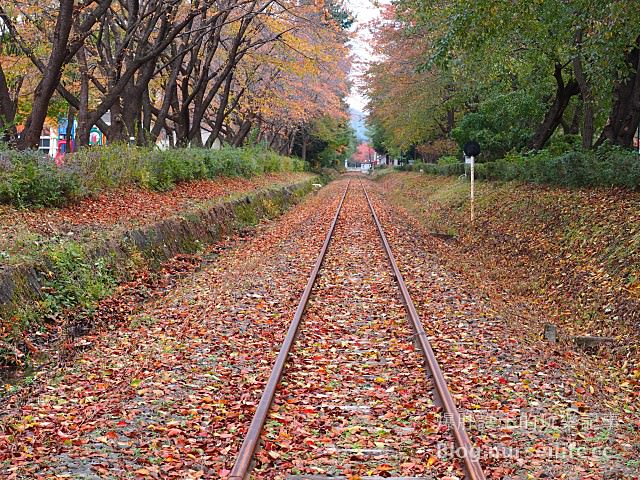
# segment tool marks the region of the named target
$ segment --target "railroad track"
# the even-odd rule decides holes
[[[433,419],[431,407],[441,410],[446,421],[446,435],[453,438],[456,447],[453,460],[467,480],[479,480],[485,478],[471,442],[465,430],[463,422],[452,397],[401,273],[398,267],[383,229],[367,191],[363,183],[349,180],[340,200],[337,209],[286,336],[274,364],[272,371],[229,477],[232,480],[244,480],[250,478],[254,457],[259,447],[264,428],[269,416],[286,368],[291,359],[294,344],[300,339],[300,331],[305,315],[312,315],[319,334],[314,329],[308,333],[310,345],[319,346],[311,356],[324,372],[337,368],[343,371],[355,369],[355,375],[344,374],[348,379],[342,393],[346,390],[361,403],[334,405],[309,405],[305,399],[296,399],[288,384],[286,388],[289,397],[280,400],[280,404],[301,404],[303,415],[309,414],[326,415],[332,408],[357,414],[370,421],[372,406],[363,404],[363,399],[378,398],[382,395],[393,396],[396,386],[400,388],[409,385],[402,393],[403,401],[398,400],[398,409],[407,408],[412,410],[412,419],[419,415]],[[330,267],[324,265],[347,199],[349,195],[354,195],[353,205],[348,206],[344,228],[351,228],[350,232],[355,236],[364,235],[363,230],[372,231],[371,219],[379,240],[379,245],[371,245],[362,251],[376,253],[363,261],[371,263],[369,271],[343,281],[346,286],[342,289],[329,282],[322,286],[322,291],[315,293],[320,301],[323,294],[334,298],[319,309],[313,305],[310,313],[308,308],[312,295],[324,268],[331,273],[331,268],[337,268],[340,262],[335,259]],[[348,289],[353,283],[355,291],[380,287],[386,289],[385,285],[395,280],[395,291],[402,304],[393,306],[392,290],[384,290],[391,306],[375,304],[362,306],[363,298],[355,299],[359,313],[354,315],[349,311],[343,312],[337,323],[337,327],[329,327],[317,322],[323,320],[329,310],[344,301],[337,292]],[[321,460],[324,455],[342,455],[347,463],[353,458],[364,463],[387,456],[391,450],[372,448],[348,448],[338,449],[334,447],[318,455]],[[418,443],[427,435],[441,438],[444,432],[425,422],[424,430],[416,433],[409,427],[397,434],[411,437],[407,442],[419,452],[423,452]],[[386,379],[372,375],[361,375],[364,367],[386,368],[387,374],[390,368],[388,358],[391,358],[392,368],[399,370],[394,384],[383,392],[375,382],[385,383]],[[256,475],[256,478],[285,478],[296,480],[330,478],[347,478],[334,473],[329,476],[288,474],[286,478],[282,470],[275,474],[271,471]],[[365,276],[367,280],[379,270],[385,270],[381,265],[381,253],[374,250],[382,246],[389,270],[388,277],[393,280],[387,281],[383,278],[371,280],[371,285],[359,286]],[[384,323],[382,331],[388,334],[389,338],[364,338],[350,333],[365,331],[373,322]],[[393,360],[398,351],[407,350],[400,343],[411,343],[411,338],[415,339],[423,358],[415,359],[404,354]],[[393,323],[393,316],[399,317],[398,310],[404,310],[404,323],[408,316],[411,336],[395,336],[395,330],[402,330],[398,323]],[[428,404],[421,410],[414,408],[426,395],[420,390],[422,382],[431,383],[433,405]],[[383,362],[358,363],[361,355],[379,357],[386,344],[397,349],[386,357],[382,357]],[[324,352],[329,355],[351,358],[357,354],[356,361],[351,363],[323,361]],[[354,385],[360,386],[364,381],[355,377],[359,375],[371,379],[373,387],[365,384],[364,396],[358,394]],[[307,371],[305,366],[301,371],[288,371],[287,376],[304,379]],[[305,439],[306,446],[315,453],[319,448],[315,439]],[[403,479],[434,478],[429,472],[420,474],[428,476],[398,477]],[[340,432],[344,432],[344,419],[340,418],[331,424],[340,426]],[[389,411],[383,416],[402,417],[401,413]],[[274,450],[270,452],[272,459],[280,459],[281,455]],[[367,317],[368,321],[354,321],[353,316]],[[294,465],[296,460],[287,455],[287,465]],[[332,398],[331,394],[323,395],[321,390],[317,398]],[[336,350],[335,344],[346,348],[343,352]],[[364,203],[367,207],[369,215],[362,213]],[[373,317],[368,312],[367,307],[374,308]],[[353,268],[353,263],[340,268],[346,269]],[[426,462],[437,461],[434,457],[428,457]],[[402,453],[394,452],[400,460]],[[384,429],[371,427],[387,433]],[[424,468],[418,468],[419,472],[424,472]],[[409,374],[407,369],[416,370]],[[375,441],[373,445],[384,444]],[[325,435],[325,443],[330,439]],[[294,438],[285,433],[285,437]],[[368,215],[369,221],[364,220]]]

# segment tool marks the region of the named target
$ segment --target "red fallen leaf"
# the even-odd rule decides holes
[[[57,433],[57,435],[61,438],[65,440],[72,439],[73,437],[73,435],[69,435],[65,433],[60,430],[58,430]]]
[[[182,430],[176,428],[172,428],[167,431],[167,436],[170,437],[174,437],[182,434]]]
[[[498,382],[502,384],[506,384],[508,383],[506,379],[502,377],[501,376],[498,380]]]
[[[37,347],[33,344],[26,334],[25,334],[23,338],[23,340],[25,344],[31,353],[38,353],[39,351]]]
[[[110,431],[106,433],[105,436],[110,439],[116,439],[118,438],[118,434],[114,431]]]
[[[380,465],[374,470],[378,471],[385,472],[393,470],[393,468],[391,465],[385,464],[381,464],[383,465]]]
[[[586,390],[582,387],[577,387],[575,390],[577,393],[582,394],[586,393]]]
[[[231,471],[227,469],[220,469],[219,472],[219,476],[222,477],[226,477],[230,475]]]

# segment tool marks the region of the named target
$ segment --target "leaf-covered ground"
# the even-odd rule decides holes
[[[131,228],[138,225],[151,223],[189,209],[236,194],[244,193],[274,185],[289,183],[309,178],[307,173],[272,173],[250,178],[231,177],[180,183],[173,190],[166,192],[157,192],[134,188],[107,191],[94,198],[86,198],[73,205],[62,208],[44,208],[32,210],[20,210],[4,205],[0,205],[0,261],[19,261],[21,257],[38,251],[44,242],[61,238],[83,241],[95,238],[103,232],[112,231],[116,228]]]
[[[526,472],[554,478],[638,478],[640,446],[640,372],[635,355],[638,336],[623,318],[611,318],[621,347],[608,347],[594,355],[577,350],[570,341],[552,345],[541,340],[541,324],[550,321],[560,324],[564,332],[605,334],[615,332],[610,322],[595,323],[601,330],[592,331],[594,323],[572,321],[581,316],[584,305],[624,305],[633,300],[632,291],[618,287],[622,279],[606,272],[612,245],[629,244],[628,251],[614,250],[627,261],[621,267],[630,272],[638,268],[638,258],[633,256],[638,195],[630,192],[599,190],[567,191],[528,186],[480,185],[480,192],[500,191],[480,204],[479,222],[475,230],[464,229],[466,189],[450,180],[425,176],[392,174],[384,179],[385,201],[394,203],[394,215],[384,223],[424,318],[434,318],[432,343],[441,354],[443,368],[469,415],[470,422],[489,435],[484,446],[492,451],[495,478]],[[571,254],[560,237],[558,224],[580,229],[581,233],[571,240]],[[603,281],[579,281],[571,276],[575,272],[598,272]],[[430,234],[445,231],[457,234],[459,240],[447,240]],[[531,289],[525,273],[541,282],[540,290]],[[567,283],[562,296],[541,287],[548,284],[561,289]],[[593,205],[596,213],[585,214],[585,202]],[[547,230],[535,221],[541,219],[548,224]],[[517,424],[501,430],[507,421]]]
[[[337,180],[277,220],[260,226],[253,238],[235,238],[204,258],[202,270],[184,269],[183,278],[148,297],[139,313],[123,315],[120,322],[97,332],[80,347],[74,363],[60,369],[46,369],[36,375],[32,386],[6,397],[0,422],[0,477],[9,478],[220,478],[229,472],[251,418],[346,182]],[[465,418],[489,478],[638,478],[638,402],[622,404],[584,374],[583,355],[561,345],[550,346],[529,336],[513,314],[521,300],[503,289],[478,290],[469,279],[448,266],[457,253],[392,204],[381,187],[367,184],[442,368]],[[362,198],[355,192],[347,204],[298,345],[265,432],[265,447],[259,454],[255,478],[276,478],[283,469],[354,473],[353,480],[370,469],[385,477],[394,469],[408,475],[433,473],[439,478],[460,476],[447,470],[451,466],[448,436],[428,414],[436,412],[411,343],[410,329],[402,322],[400,304]],[[375,450],[388,450],[378,459]],[[392,449],[396,458],[384,459]],[[368,458],[360,449],[374,451]],[[348,409],[364,405],[370,409]]]
[[[231,463],[240,441],[237,429],[246,427],[301,293],[337,203],[339,186],[330,186],[280,218],[277,223],[261,227],[256,238],[240,240],[206,264],[203,270],[182,281],[178,289],[150,300],[142,312],[127,318],[113,330],[105,329],[88,338],[93,346],[81,352],[71,367],[37,373],[32,389],[17,392],[5,400],[0,439],[0,475],[9,478],[137,478],[143,476],[170,478],[215,478]]]
[[[455,179],[416,174],[393,173],[384,177],[383,188],[398,210],[404,210],[421,224],[427,233],[451,234],[455,237],[431,244],[446,268],[461,274],[477,289],[491,298],[518,328],[534,342],[542,335],[544,325],[548,323],[558,326],[560,349],[574,351],[572,336],[611,336],[616,343],[599,350],[596,355],[577,351],[577,362],[599,387],[594,389],[602,402],[637,412],[640,394],[640,193],[618,189],[567,189],[509,183],[479,182],[477,186],[477,224],[471,229],[468,220],[468,184]]]
[[[469,184],[454,178],[433,176],[416,173],[393,173],[384,177],[383,186],[395,204],[404,207],[431,232],[453,235],[452,249],[469,258],[468,264],[481,263],[483,280],[487,279],[510,287],[510,295],[522,297],[524,302],[545,311],[545,321],[558,325],[565,335],[592,335],[615,336],[625,343],[625,336],[637,336],[640,323],[640,192],[618,189],[593,188],[569,189],[511,183],[478,182],[476,200],[477,219],[473,230],[469,225]]]

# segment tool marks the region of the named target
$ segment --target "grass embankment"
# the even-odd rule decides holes
[[[69,319],[89,325],[98,301],[113,292],[116,285],[142,270],[158,268],[162,262],[177,254],[197,252],[235,230],[255,224],[262,218],[273,218],[298,201],[311,187],[313,175],[301,172],[303,163],[262,150],[216,151],[182,150],[171,152],[154,152],[116,146],[106,149],[88,150],[68,157],[62,167],[33,154],[5,153],[3,159],[12,161],[11,168],[0,176],[0,191],[20,192],[11,201],[22,208],[11,205],[0,206],[0,365],[25,363],[25,354],[41,349],[38,345],[63,336],[60,332],[69,326]],[[64,205],[59,208],[37,208],[33,205]],[[42,185],[49,181],[55,188]],[[63,186],[74,185],[75,191]]]
[[[300,160],[282,156],[270,150],[259,147],[211,149],[175,149],[162,151],[154,148],[145,148],[114,144],[109,146],[86,148],[56,161],[39,152],[20,152],[0,149],[0,203],[21,207],[35,207],[64,206],[113,188],[135,187],[155,191],[167,191],[173,189],[178,183],[222,177],[249,177],[266,173],[303,171],[306,165]]]
[[[609,350],[629,375],[638,352],[638,333],[640,329],[640,193],[622,189],[592,188],[573,189],[545,187],[527,184],[490,182],[477,182],[476,221],[474,229],[469,224],[469,184],[456,178],[395,172],[380,179],[393,201],[419,220],[428,231],[438,234],[444,239],[441,259],[450,267],[462,272],[496,301],[503,301],[512,314],[522,311],[532,335],[541,335],[543,323],[555,324],[563,338],[588,335],[617,337],[619,345]]]

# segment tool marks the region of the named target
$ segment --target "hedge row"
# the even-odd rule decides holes
[[[513,154],[503,159],[494,162],[476,163],[475,174],[478,179],[505,181],[518,181],[541,184],[547,184],[570,187],[613,186],[634,189],[640,189],[640,157],[636,152],[617,148],[607,147],[592,151],[575,151],[556,156],[544,151],[529,155]],[[406,170],[421,171],[428,174],[450,176],[463,175],[468,168],[462,163],[438,165],[432,164],[418,163],[400,168]]]
[[[171,190],[177,183],[200,179],[209,179],[221,176],[242,176],[247,177],[264,173],[283,171],[302,171],[305,163],[300,160],[284,157],[264,148],[224,148],[219,150],[199,149],[178,149],[165,151],[117,145],[84,149],[65,157],[63,162],[57,162],[47,156],[37,152],[0,151],[0,203],[10,204],[19,207],[34,207],[61,206],[108,189],[134,185],[143,188],[160,191]]]

